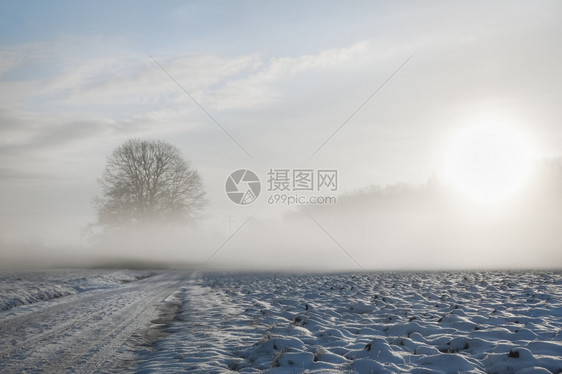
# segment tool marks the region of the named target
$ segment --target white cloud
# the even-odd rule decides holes
[[[262,63],[260,69],[249,76],[227,82],[218,92],[216,106],[220,109],[248,109],[270,104],[291,94],[290,90],[277,87],[280,83],[296,79],[307,80],[314,84],[314,79],[307,78],[302,74],[310,73],[326,79],[328,74],[334,74],[349,71],[368,60],[372,60],[372,52],[366,42],[361,42],[347,48],[325,50],[315,54],[309,54],[296,57],[288,57],[272,58]]]
[[[15,51],[9,50],[0,50],[0,78],[7,72],[11,71],[22,62],[23,56]]]

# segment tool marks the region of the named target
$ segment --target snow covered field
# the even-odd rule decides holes
[[[0,280],[0,299],[4,310],[0,312],[0,373],[79,372],[161,373],[176,372],[214,373],[302,373],[562,373],[562,274],[555,272],[454,272],[299,275],[291,274],[157,272],[81,270],[2,273]]]
[[[554,272],[481,272],[453,273],[438,272],[434,273],[393,273],[317,275],[227,274],[203,274],[193,278],[176,295],[182,305],[178,319],[167,328],[170,334],[158,342],[152,350],[137,352],[141,373],[180,372],[310,373],[394,373],[398,372],[429,373],[556,373],[562,372],[562,275]]]

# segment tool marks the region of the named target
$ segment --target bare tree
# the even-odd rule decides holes
[[[189,163],[183,157],[180,150],[176,147],[166,142],[155,140],[147,140],[131,139],[114,150],[107,160],[105,171],[98,181],[103,190],[103,196],[95,200],[98,216],[98,223],[104,226],[119,226],[152,223],[188,222],[195,218],[197,212],[203,208],[206,202],[201,179],[197,171],[190,168]]]

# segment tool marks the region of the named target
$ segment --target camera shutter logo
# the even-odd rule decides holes
[[[261,183],[257,175],[249,169],[240,169],[231,173],[227,179],[225,187],[226,193],[230,200],[239,205],[247,205],[253,203],[259,195],[261,190]]]

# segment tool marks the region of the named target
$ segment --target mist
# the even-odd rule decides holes
[[[560,4],[556,2],[391,4],[359,2],[354,9],[343,3],[289,5],[282,12],[277,4],[145,4],[134,17],[127,4],[60,4],[30,13],[26,6],[5,4],[0,49],[0,267],[144,265],[226,269],[329,271],[524,268],[561,268],[559,157],[562,153],[560,86]],[[193,223],[97,228],[99,217],[91,201],[101,196],[98,180],[103,175],[106,159],[122,143],[131,139],[149,139],[167,142],[176,147],[199,175],[209,203]],[[440,165],[454,158],[455,135],[465,128],[504,126],[525,144],[536,166],[519,192],[508,199],[482,204],[463,197],[442,171]],[[333,195],[338,201],[330,205],[283,206],[267,204],[267,172],[271,167],[337,169],[340,183]],[[224,192],[229,173],[242,168],[255,171],[261,179],[263,193],[250,205],[234,204]],[[500,132],[491,141],[481,164],[490,164],[505,139]],[[514,175],[522,171],[512,161]]]
[[[49,246],[35,240],[2,246],[2,267],[110,266],[186,268],[204,270],[319,271],[406,270],[442,270],[560,268],[562,260],[559,244],[562,240],[562,174],[561,159],[537,161],[532,177],[523,190],[511,199],[493,204],[478,204],[465,199],[434,176],[422,185],[397,184],[384,186],[372,185],[337,197],[337,204],[320,206],[302,206],[279,209],[263,203],[231,225],[229,233],[213,224],[213,220],[208,217],[191,225],[144,225],[140,227],[91,228],[83,232],[84,246]]]

